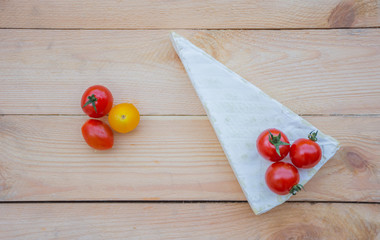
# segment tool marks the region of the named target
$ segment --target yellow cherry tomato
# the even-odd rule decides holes
[[[113,107],[109,113],[108,119],[111,127],[116,131],[122,133],[126,133],[131,131],[135,129],[139,123],[140,117],[140,115],[137,109],[133,104],[127,103],[123,103],[117,105]]]

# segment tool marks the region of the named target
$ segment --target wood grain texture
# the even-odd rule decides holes
[[[104,84],[114,93],[115,103],[127,101],[135,103],[143,115],[201,115],[205,113],[181,63],[170,43],[168,31],[76,31],[24,30],[0,30],[0,114],[83,114],[79,105],[81,95],[88,86],[96,84]],[[268,31],[178,31],[230,68],[297,113],[302,114],[380,114],[380,84],[380,29],[361,30]]]
[[[107,0],[79,1],[71,0],[63,1],[35,0],[8,0],[0,2],[0,27],[5,28],[123,28],[208,28],[325,28],[348,27],[372,27],[380,25],[379,6],[378,0],[332,0],[310,1],[296,0],[292,1],[264,0],[248,1],[244,0],[203,0],[179,1],[165,0],[161,1],[149,0],[142,1],[136,0]]]
[[[132,204],[128,203],[120,204],[86,204],[0,204],[0,238],[5,239],[91,239],[95,240],[102,239],[245,239],[306,239],[310,240],[329,239],[339,239],[354,240],[359,239],[374,240],[380,238],[380,206],[376,204],[334,204],[286,203],[261,216],[254,216],[247,203],[230,203],[162,204]]]
[[[140,126],[130,134],[115,134],[115,146],[111,151],[97,152],[86,145],[80,133],[80,127],[88,118],[79,116],[0,116],[0,201],[45,200],[246,200],[240,188],[216,137],[207,117],[143,117]],[[380,132],[378,127],[379,117],[307,117],[306,119],[326,133],[335,137],[341,142],[341,149],[315,176],[306,186],[307,192],[298,193],[292,200],[349,201],[380,202],[380,146]]]

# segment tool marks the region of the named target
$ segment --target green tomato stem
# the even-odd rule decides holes
[[[302,184],[296,184],[298,185],[294,185],[290,191],[290,192],[292,195],[296,195],[296,193],[302,190],[302,189],[306,191],[303,186]]]
[[[97,110],[95,102],[98,100],[93,93],[90,97],[89,95],[88,98],[89,100],[81,107],[83,108],[90,104],[92,104],[93,107],[96,113],[97,113]]]
[[[282,145],[290,145],[289,143],[283,142],[281,140],[281,133],[280,133],[276,136],[275,136],[269,131],[268,130],[269,134],[269,142],[274,145],[277,153],[281,158],[281,155],[279,147]]]
[[[314,130],[310,132],[308,136],[309,139],[315,142],[317,141],[317,137],[318,131],[319,130],[315,131]]]

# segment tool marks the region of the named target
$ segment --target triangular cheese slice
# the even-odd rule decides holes
[[[256,147],[256,139],[263,130],[270,128],[276,128],[282,130],[288,137],[290,142],[307,137],[308,133],[317,129],[305,120],[266,94],[249,82],[238,75],[178,34],[172,33],[171,37],[174,47],[182,62],[201,101],[231,166],[251,207],[256,214],[261,214],[286,201],[292,195],[280,196],[270,191],[265,182],[265,172],[271,162],[263,159],[258,153]],[[334,155],[339,148],[338,142],[331,137],[326,135],[319,131],[318,136],[318,142],[321,146],[323,155],[320,163],[311,169],[305,170],[299,169],[300,175],[300,183],[305,185],[322,166]],[[290,162],[288,156],[284,162]]]

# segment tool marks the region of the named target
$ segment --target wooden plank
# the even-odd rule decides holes
[[[135,131],[127,135],[115,134],[115,146],[111,151],[97,152],[88,147],[82,138],[79,128],[88,118],[79,116],[12,116],[8,115],[0,117],[0,201],[45,200],[246,200],[235,178],[207,117],[143,117],[140,125]],[[305,117],[312,123],[326,133],[335,137],[340,141],[342,146],[336,156],[327,163],[306,186],[307,192],[298,193],[292,200],[349,201],[380,202],[380,146],[379,117]]]
[[[380,25],[379,8],[378,0],[349,0],[345,1],[337,0],[306,1],[298,0],[285,2],[278,0],[261,0],[255,1],[233,0],[206,0],[176,1],[164,0],[159,2],[152,0],[138,1],[134,0],[84,1],[69,0],[64,2],[43,0],[7,0],[0,3],[0,27],[5,28],[110,28],[206,28],[319,28],[354,27],[372,27]]]
[[[78,31],[0,30],[0,114],[83,114],[79,105],[81,95],[88,86],[95,84],[103,84],[109,87],[115,96],[115,103],[126,101],[135,102],[143,115],[201,115],[205,113],[181,63],[174,51],[169,40],[169,31]],[[380,94],[380,29],[369,29],[365,30],[285,31],[178,31],[226,65],[299,114],[380,114]]]
[[[380,218],[380,205],[374,204],[286,203],[260,216],[255,216],[246,203],[221,203],[171,204],[151,203],[138,204],[132,203],[115,203],[111,204],[103,203],[86,203],[81,204],[0,204],[0,238],[5,239],[112,239],[251,239],[364,239],[373,240],[379,238]]]

